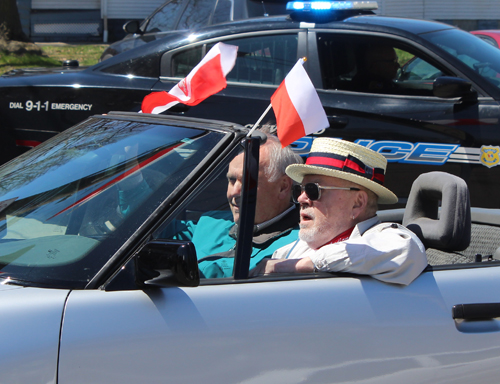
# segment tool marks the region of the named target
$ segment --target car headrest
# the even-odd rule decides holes
[[[426,248],[433,248],[445,251],[460,251],[466,249],[470,243],[471,233],[471,216],[469,192],[467,185],[463,179],[445,172],[430,172],[421,175],[414,181],[409,196],[403,219],[403,224],[418,236]],[[438,208],[441,202],[441,209]]]

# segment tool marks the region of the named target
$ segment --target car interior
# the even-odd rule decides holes
[[[432,96],[432,81],[445,73],[417,54],[410,47],[400,46],[391,41],[379,39],[354,38],[329,34],[318,34],[317,43],[323,77],[323,88],[327,89],[374,93],[374,91],[360,89],[355,81],[356,77],[364,71],[364,54],[369,46],[392,46],[396,52],[400,68],[394,81],[395,86],[393,90],[385,89],[382,93],[389,93],[405,95],[411,95]]]
[[[434,171],[420,175],[413,183],[405,209],[396,209],[382,210],[377,213],[382,221],[401,223],[417,234],[425,246],[430,270],[441,265],[445,269],[452,267],[462,268],[467,264],[500,260],[500,248],[496,239],[500,238],[500,228],[492,217],[484,214],[479,210],[471,210],[468,186],[462,178],[445,172]],[[219,175],[204,192],[179,211],[178,220],[197,220],[203,212],[228,210],[225,194],[227,183],[224,172]]]
[[[429,264],[435,265],[471,262],[472,260],[468,255],[457,252],[466,250],[470,244],[471,236],[471,215],[469,193],[467,185],[463,179],[448,173],[440,172],[431,172],[420,175],[413,183],[408,200],[403,219],[403,224],[417,235],[426,247]]]
[[[500,248],[497,240],[500,236],[500,227],[496,226],[498,219],[492,218],[491,213],[475,208],[471,208],[470,203],[468,186],[463,179],[448,173],[438,171],[421,174],[413,183],[404,213],[399,212],[402,216],[402,223],[416,234],[425,246],[428,260],[430,267],[455,265],[485,262],[492,262],[500,259]],[[383,221],[399,221],[397,212],[379,211],[379,215]]]

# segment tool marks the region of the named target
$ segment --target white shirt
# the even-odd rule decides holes
[[[316,250],[309,247],[306,242],[299,240],[276,250],[273,254],[272,259],[300,259],[306,257],[310,258],[318,271],[333,272],[348,272],[358,274],[368,275],[385,282],[407,285],[417,277],[427,265],[427,259],[424,246],[415,234],[406,228],[398,224],[388,223],[381,223],[377,216],[356,224],[349,239],[337,243],[326,245]]]

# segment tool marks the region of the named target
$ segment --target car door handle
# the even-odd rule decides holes
[[[454,305],[452,309],[452,313],[453,319],[473,320],[477,320],[490,319],[500,317],[500,303],[479,303],[477,304],[462,304]]]
[[[329,120],[330,128],[336,129],[343,128],[348,125],[349,120],[346,116],[341,116],[329,115],[328,117],[327,115],[328,122]]]

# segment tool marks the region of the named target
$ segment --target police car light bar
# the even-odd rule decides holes
[[[287,3],[286,9],[289,11],[299,11],[310,12],[319,11],[317,12],[325,11],[348,10],[366,10],[366,11],[378,9],[378,5],[376,1],[293,1]]]

